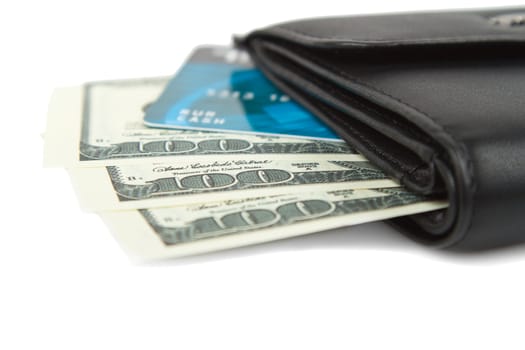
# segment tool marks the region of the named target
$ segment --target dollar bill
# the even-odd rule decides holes
[[[191,203],[235,199],[251,196],[270,195],[315,190],[369,188],[394,187],[399,185],[359,155],[348,155],[344,158],[331,160],[298,157],[292,160],[288,159],[238,157],[232,160],[205,158],[197,160],[155,163],[149,164],[145,163],[102,167],[74,168],[69,170],[81,202],[85,208],[95,210],[108,210],[181,205]]]
[[[298,138],[184,130],[147,128],[143,123],[144,109],[158,98],[169,78],[147,78],[143,79],[87,83],[86,86],[57,89],[52,97],[48,114],[44,162],[48,166],[100,166],[143,161],[147,162],[156,157],[172,157],[208,155],[235,156],[241,154],[259,155],[278,154],[282,155],[307,154],[327,155],[340,154],[356,154],[355,150],[342,142],[317,141]]]
[[[346,226],[445,208],[447,204],[443,201],[432,201],[399,188],[384,189],[346,190],[322,191],[249,198],[177,207],[155,208],[101,213],[102,217],[125,249],[135,258],[146,259],[167,258],[201,253],[285,238]]]

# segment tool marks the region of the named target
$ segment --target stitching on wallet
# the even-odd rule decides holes
[[[455,43],[467,42],[467,39],[472,41],[483,42],[489,41],[495,39],[504,39],[511,41],[523,42],[522,36],[495,33],[491,34],[487,34],[483,36],[477,35],[466,35],[455,37],[444,37],[412,39],[393,38],[391,39],[376,39],[372,40],[368,39],[345,39],[334,36],[327,37],[317,36],[294,29],[280,26],[271,28],[271,30],[280,31],[295,37],[298,38],[323,40],[321,41],[337,40],[341,42],[345,42],[358,44],[375,43],[393,43],[391,44],[400,43],[425,43],[423,44],[438,43],[444,41]]]
[[[395,167],[404,172],[407,167],[401,162],[397,158],[393,157],[376,146],[367,136],[363,134],[353,127],[349,121],[333,113],[326,107],[320,104],[316,104],[317,108],[321,109],[325,113],[330,115],[347,128],[352,130],[353,134],[359,138],[362,142],[367,144],[373,152],[384,158],[389,160]],[[363,108],[371,113],[377,114],[378,112],[373,110],[368,107],[358,102],[356,103],[358,106]],[[315,77],[309,77],[314,82],[319,82],[319,80]],[[420,166],[425,163],[422,163],[416,166],[416,168]],[[336,90],[332,92],[339,94]]]
[[[370,141],[369,138],[364,135],[353,127],[348,120],[340,117],[333,113],[326,107],[316,102],[315,106],[326,114],[330,115],[349,130],[356,137],[369,147],[370,151],[376,154],[384,159],[388,159],[394,168],[396,168],[401,171],[405,172],[403,164],[396,158],[393,157],[387,153],[376,147],[375,144]],[[315,77],[310,77],[314,83],[320,80]],[[359,103],[357,104],[368,110],[368,107],[364,106]],[[370,110],[370,112],[377,113],[376,111]],[[294,72],[293,74],[297,76]]]
[[[349,122],[333,113],[323,106],[316,103],[316,107],[323,111],[325,113],[333,117],[351,131],[354,136],[360,139],[364,143],[369,146],[371,151],[381,157],[390,161],[390,163],[403,172],[405,172],[403,165],[398,159],[393,157],[387,153],[386,153],[379,148],[377,148],[371,140],[353,127]],[[419,164],[416,168],[420,166]]]
[[[347,128],[353,131],[353,132],[363,143],[367,144],[371,151],[381,157],[385,159],[389,160],[393,167],[394,167],[406,174],[406,172],[410,174],[413,169],[421,166],[426,163],[423,162],[413,167],[407,167],[401,162],[396,158],[393,157],[376,146],[369,138],[358,131],[351,125],[349,121],[336,115],[332,113],[324,107],[318,104],[315,105],[326,113],[329,114],[336,119]],[[375,115],[380,115],[378,111],[374,110],[358,101],[352,100],[352,104],[356,105],[364,109],[365,111]],[[317,85],[323,85],[320,79],[319,79],[314,76],[310,76],[309,79],[313,82],[317,83]],[[341,92],[332,89],[331,92],[334,94],[340,95],[344,98]],[[303,54],[315,62],[317,61],[305,53]],[[404,176],[399,180],[401,180],[406,176]]]
[[[346,127],[350,129],[364,142],[377,154],[387,159],[394,165],[399,169],[404,172],[408,170],[406,166],[401,162],[397,158],[393,157],[376,146],[370,139],[370,138],[360,132],[353,127],[349,121],[344,118],[340,117],[333,113],[330,113],[326,108],[319,105],[319,107],[326,113],[330,114]],[[376,115],[380,114],[378,112],[363,104],[357,101],[352,100],[352,104],[354,104],[363,109],[367,112]],[[331,93],[338,95],[342,94],[336,90],[332,90]],[[315,81],[319,82],[318,78],[312,77],[309,78]],[[415,167],[420,167],[423,163],[420,164]]]

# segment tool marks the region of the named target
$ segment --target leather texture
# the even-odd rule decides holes
[[[412,238],[430,245],[461,250],[480,250],[525,242],[525,8],[395,14],[308,19],[280,24],[255,31],[236,41],[237,45],[247,49],[258,66],[275,84],[327,123],[343,138],[373,162],[410,189],[426,195],[449,199],[450,205],[446,210],[394,219],[389,222]]]

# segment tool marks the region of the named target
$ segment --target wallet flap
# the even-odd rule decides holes
[[[289,22],[272,26],[262,30],[264,34],[305,45],[319,47],[380,47],[418,45],[425,45],[470,43],[474,44],[493,43],[525,43],[525,13],[522,8],[518,9],[507,8],[473,12],[469,11],[414,13],[403,13],[397,14],[316,18]]]

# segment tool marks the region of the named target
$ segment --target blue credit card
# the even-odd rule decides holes
[[[257,69],[252,65],[246,52],[226,47],[199,47],[193,53],[186,63],[170,81],[158,100],[145,110],[144,124],[151,127],[204,130],[212,131],[276,135],[342,141],[331,129],[320,120],[280,91]]]

